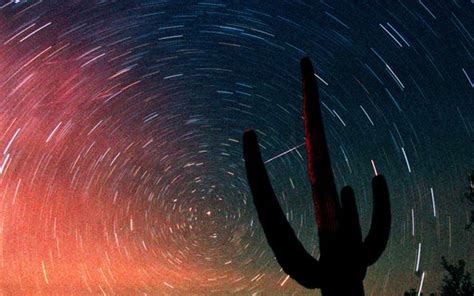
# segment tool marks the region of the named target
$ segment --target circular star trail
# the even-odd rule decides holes
[[[304,149],[299,60],[306,55],[313,61],[320,88],[322,108],[337,187],[352,185],[355,191],[363,232],[368,230],[372,208],[370,182],[376,172],[386,176],[391,194],[393,224],[388,246],[378,263],[369,268],[364,286],[370,295],[400,295],[411,287],[434,293],[442,281],[441,255],[452,261],[464,259],[471,270],[474,265],[472,234],[464,230],[471,209],[461,200],[473,162],[474,21],[474,5],[469,1],[336,1],[283,1],[260,3],[225,1],[81,1],[0,1],[0,291],[17,294],[157,294],[161,295],[218,294],[316,294],[297,285],[280,270],[260,227],[245,176],[241,139],[244,128],[256,129],[272,184],[287,217],[307,250],[318,258],[319,251]]]

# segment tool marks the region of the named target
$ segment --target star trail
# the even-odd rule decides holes
[[[320,89],[323,116],[337,186],[353,185],[364,235],[369,228],[372,205],[370,181],[374,175],[383,174],[389,185],[392,207],[392,228],[389,243],[379,262],[370,268],[364,283],[367,295],[400,295],[411,288],[435,293],[442,280],[441,255],[452,261],[465,260],[470,271],[474,266],[472,233],[464,230],[471,210],[462,198],[468,184],[467,175],[474,167],[472,148],[474,132],[474,3],[460,0],[432,1],[167,1],[153,0],[119,1],[105,0],[49,1],[0,1],[0,291],[7,294],[274,295],[319,295],[319,290],[305,290],[280,270],[260,227],[247,183],[242,153],[242,134],[245,128],[255,128],[269,175],[283,210],[307,250],[317,259],[319,250],[305,156],[299,60],[306,55],[312,59]]]

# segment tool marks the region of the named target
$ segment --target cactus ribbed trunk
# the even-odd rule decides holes
[[[343,279],[341,279],[341,283],[336,284],[330,287],[321,287],[321,292],[323,296],[339,296],[343,295],[358,296],[364,296],[364,290],[362,281],[350,282],[346,282],[345,283]]]

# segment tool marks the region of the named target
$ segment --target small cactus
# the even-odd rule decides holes
[[[256,134],[253,130],[245,130],[243,137],[243,150],[248,181],[259,218],[268,242],[279,264],[288,275],[304,287],[312,289],[319,288],[324,296],[364,295],[363,281],[368,267],[377,261],[386,247],[391,227],[391,218],[388,188],[384,177],[380,175],[374,177],[372,181],[373,195],[373,210],[371,227],[367,236],[363,241],[353,189],[347,186],[342,189],[340,202],[337,192],[331,167],[327,144],[322,121],[317,84],[310,58],[303,58],[301,62],[304,122],[308,172],[312,190],[312,195],[320,245],[320,259],[316,260],[304,249],[287,220],[274,193],[261,157]]]

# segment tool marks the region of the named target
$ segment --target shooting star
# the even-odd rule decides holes
[[[265,164],[270,162],[287,154],[295,150],[304,145],[305,145],[304,141],[303,143],[296,146],[275,156],[269,159],[264,162]]]

